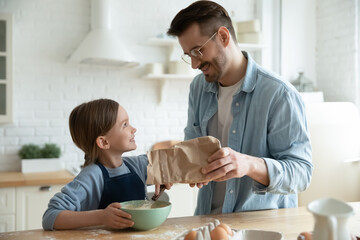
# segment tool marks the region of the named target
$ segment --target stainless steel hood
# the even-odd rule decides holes
[[[138,64],[132,54],[128,51],[126,46],[122,43],[114,31],[111,26],[111,0],[92,0],[91,5],[91,30],[68,60],[69,63],[74,63],[122,67],[133,67],[138,65]]]

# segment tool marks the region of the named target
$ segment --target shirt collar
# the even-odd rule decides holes
[[[248,61],[247,65],[246,72],[243,85],[242,84],[241,90],[248,93],[253,91],[256,85],[257,77],[256,79],[258,67],[256,63],[247,52],[243,51],[242,52],[243,54]]]

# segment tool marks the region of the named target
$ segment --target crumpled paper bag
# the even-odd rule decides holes
[[[205,181],[205,176],[201,172],[201,167],[208,165],[207,158],[221,148],[219,140],[210,136],[205,136],[181,142],[168,149],[162,149],[151,151],[147,153],[149,163],[147,167],[147,184],[183,183],[196,183]]]

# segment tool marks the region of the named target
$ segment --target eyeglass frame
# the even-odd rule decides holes
[[[192,57],[196,58],[197,59],[201,60],[203,56],[203,54],[200,50],[219,32],[217,30],[203,45],[198,48],[192,49],[190,50],[189,54],[184,53],[181,57],[184,62],[191,65],[192,61]],[[186,60],[189,59],[189,61]]]

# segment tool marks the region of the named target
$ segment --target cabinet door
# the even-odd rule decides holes
[[[8,14],[0,13],[0,123],[5,122],[12,122],[12,15]]]
[[[0,214],[0,233],[3,232],[10,232],[15,231],[15,214]]]
[[[15,190],[14,186],[9,188],[0,188],[0,232],[16,231],[15,230]]]
[[[0,215],[5,214],[11,213],[15,213],[15,187],[9,187],[7,188],[0,188]]]
[[[50,186],[38,186],[16,187],[16,231],[26,230],[33,229],[42,229],[42,217],[44,213],[47,208],[49,201],[54,194],[60,191],[63,185],[54,185]]]

